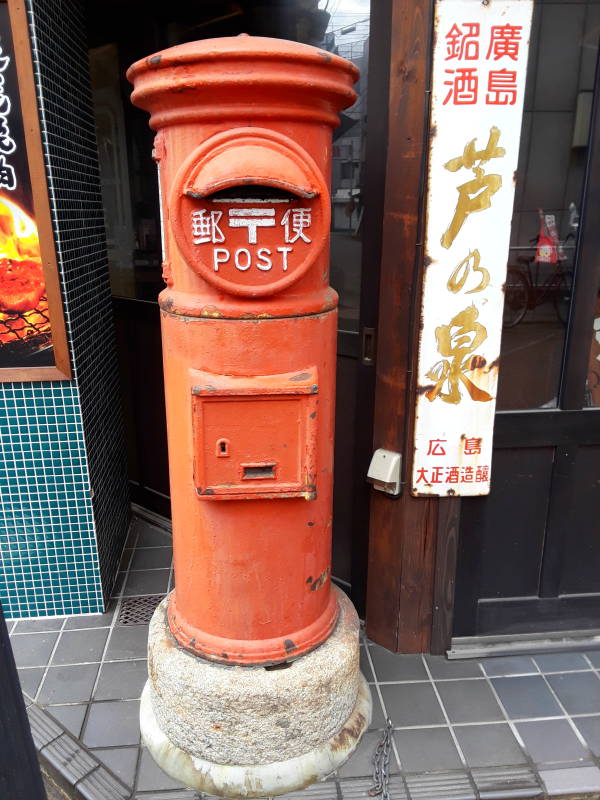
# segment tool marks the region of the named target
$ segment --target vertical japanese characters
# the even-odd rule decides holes
[[[484,494],[489,491],[503,296],[514,187],[513,175],[517,162],[532,2],[528,0],[496,0],[488,5],[470,0],[438,0],[436,7],[436,39],[433,70],[432,123],[427,207],[426,252],[418,374],[418,388],[412,487],[414,495]]]

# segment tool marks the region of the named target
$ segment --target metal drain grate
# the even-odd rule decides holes
[[[123,599],[118,619],[118,624],[123,625],[149,624],[155,609],[165,596],[161,594],[127,598]]]

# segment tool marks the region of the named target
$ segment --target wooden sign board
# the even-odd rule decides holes
[[[21,0],[0,1],[0,381],[28,381],[68,379],[71,374],[47,184],[25,3]]]

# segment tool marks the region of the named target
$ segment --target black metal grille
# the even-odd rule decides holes
[[[0,312],[0,347],[17,340],[23,340],[36,335],[50,333],[50,319],[48,315],[48,303],[46,297],[42,297],[37,307],[33,310],[25,312]]]
[[[148,624],[158,604],[161,602],[165,595],[148,595],[139,597],[123,598],[117,624],[124,625],[129,625]]]

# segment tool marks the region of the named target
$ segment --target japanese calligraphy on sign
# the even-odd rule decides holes
[[[518,155],[533,0],[437,0],[431,119],[432,138],[430,143],[425,257],[418,367],[418,385],[412,487],[413,495],[480,495],[489,493],[494,418],[503,305],[503,295],[514,193],[514,177]]]

